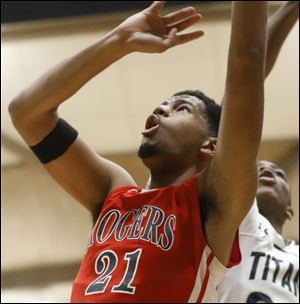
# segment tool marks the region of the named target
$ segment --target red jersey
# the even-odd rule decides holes
[[[196,176],[180,185],[145,191],[138,187],[132,186],[121,187],[111,192],[105,201],[98,219],[94,227],[89,245],[78,274],[74,282],[71,297],[71,302],[212,302],[217,301],[216,288],[227,269],[216,258],[206,243],[201,225],[197,179]],[[227,268],[240,263],[241,257],[238,241],[236,234]]]

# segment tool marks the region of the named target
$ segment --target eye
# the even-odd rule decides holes
[[[189,107],[185,105],[182,105],[178,107],[177,106],[176,111],[182,111],[191,112],[190,108]]]
[[[282,171],[275,171],[276,174],[284,179],[285,177],[285,176]]]

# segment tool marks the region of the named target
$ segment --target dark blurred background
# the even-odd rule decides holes
[[[32,20],[38,20],[87,15],[103,13],[119,12],[145,8],[153,2],[151,1],[1,1],[1,23],[7,23]],[[168,1],[166,6],[197,4],[214,5],[218,2],[230,2],[228,1]]]

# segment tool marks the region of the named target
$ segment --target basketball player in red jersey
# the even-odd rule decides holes
[[[263,113],[264,89],[264,69],[266,37],[267,2],[237,1],[232,4],[232,25],[224,99],[217,146],[215,137],[218,127],[218,106],[201,94],[197,96],[181,93],[166,100],[147,119],[139,155],[150,171],[151,177],[146,189],[139,188],[129,174],[117,165],[100,157],[88,147],[73,128],[58,116],[57,108],[94,76],[122,57],[133,52],[160,53],[174,46],[188,42],[202,36],[202,31],[185,34],[177,34],[199,21],[201,17],[194,8],[190,7],[162,16],[161,11],[165,1],[156,1],[150,7],[130,17],[99,41],[48,71],[29,87],[14,98],[9,107],[13,123],[21,135],[55,180],[97,217],[89,245],[73,287],[71,301],[77,302],[213,302],[217,299],[216,288],[228,268],[240,262],[241,256],[236,235],[239,225],[251,206],[255,195],[257,181],[256,158],[261,136]]]

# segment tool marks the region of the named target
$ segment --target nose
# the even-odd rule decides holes
[[[159,105],[161,106],[156,107],[153,112],[153,114],[159,115],[167,117],[169,116],[170,112],[169,106],[163,105]]]
[[[263,176],[274,177],[274,173],[272,168],[265,166],[263,166],[259,168],[259,176]]]

